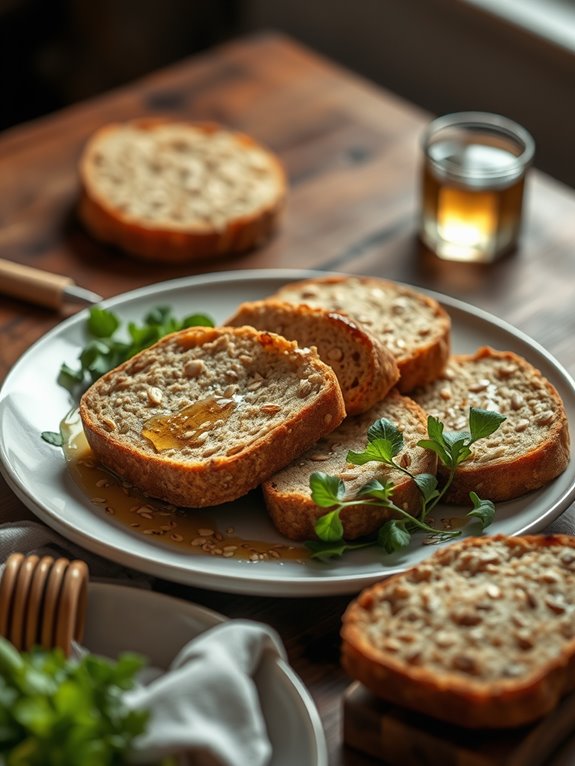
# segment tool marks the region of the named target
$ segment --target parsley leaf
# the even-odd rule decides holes
[[[331,507],[340,503],[344,496],[345,492],[345,487],[344,482],[340,479],[321,472],[313,472],[310,477],[310,484],[312,500],[320,507]]]
[[[467,516],[479,519],[482,531],[491,524],[495,515],[495,505],[491,500],[485,499],[481,499],[473,490],[469,495],[473,505],[473,509],[467,515]]]
[[[391,520],[381,526],[378,533],[377,542],[388,553],[392,553],[401,550],[409,545],[411,538],[410,532],[406,528],[405,521]]]

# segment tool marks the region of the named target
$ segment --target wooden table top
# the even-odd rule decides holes
[[[102,97],[6,132],[0,139],[0,257],[70,276],[79,284],[106,297],[174,277],[213,271],[269,267],[314,268],[381,276],[428,288],[465,300],[514,324],[548,349],[571,374],[575,374],[575,288],[575,192],[536,171],[530,174],[523,241],[517,252],[490,266],[444,263],[423,249],[417,238],[419,140],[429,115],[278,35],[262,35],[234,42]],[[150,114],[166,114],[181,118],[215,120],[253,135],[277,152],[287,167],[291,190],[282,229],[268,245],[246,255],[183,266],[162,266],[138,262],[90,239],[73,215],[78,189],[76,163],[86,138],[103,123]],[[332,764],[368,764],[367,760],[341,748],[340,698],[348,682],[338,665],[338,622],[349,597],[282,599],[230,596],[158,581],[158,588],[207,605],[226,614],[263,620],[279,630],[293,665],[311,691],[324,722]],[[25,348],[62,319],[56,313],[0,296],[0,381]],[[0,489],[0,520],[30,517],[25,508],[2,482]]]

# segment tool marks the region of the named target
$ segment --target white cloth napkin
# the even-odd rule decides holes
[[[283,645],[274,631],[258,623],[241,620],[234,620],[215,627],[190,642],[177,655],[168,671],[126,694],[126,701],[130,707],[143,707],[151,711],[151,718],[147,733],[136,744],[136,750],[131,758],[133,764],[143,764],[153,762],[169,755],[187,755],[193,764],[208,764],[215,766],[263,766],[268,763],[272,752],[266,729],[254,676],[267,654],[285,659]]]

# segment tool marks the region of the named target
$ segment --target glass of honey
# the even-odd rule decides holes
[[[475,262],[491,262],[516,247],[521,224],[526,172],[532,161],[535,147],[533,138],[523,127],[503,116],[480,112],[462,112],[437,118],[428,126],[423,139],[424,157],[422,177],[422,197],[420,235],[423,242],[442,259]]]

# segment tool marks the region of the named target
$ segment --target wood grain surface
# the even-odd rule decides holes
[[[444,263],[423,248],[417,240],[419,141],[430,116],[282,37],[270,34],[239,40],[92,101],[11,130],[0,137],[0,257],[69,276],[78,284],[107,297],[162,280],[203,272],[264,267],[314,268],[395,278],[457,297],[503,317],[544,345],[573,375],[575,371],[575,192],[533,170],[529,179],[524,231],[519,251],[490,266]],[[264,247],[240,257],[216,259],[192,266],[166,266],[138,262],[89,238],[74,216],[78,192],[77,161],[86,138],[103,123],[152,114],[216,121],[249,133],[278,153],[287,168],[290,184],[289,200],[280,233]],[[341,697],[348,682],[339,667],[339,618],[349,598],[280,599],[228,596],[158,581],[158,589],[203,603],[226,614],[262,620],[277,628],[286,644],[290,659],[318,704],[327,735],[331,764],[366,765],[371,761],[341,747],[340,719]],[[63,318],[55,312],[0,296],[0,381],[26,348]],[[3,483],[0,487],[0,519],[31,516]]]

